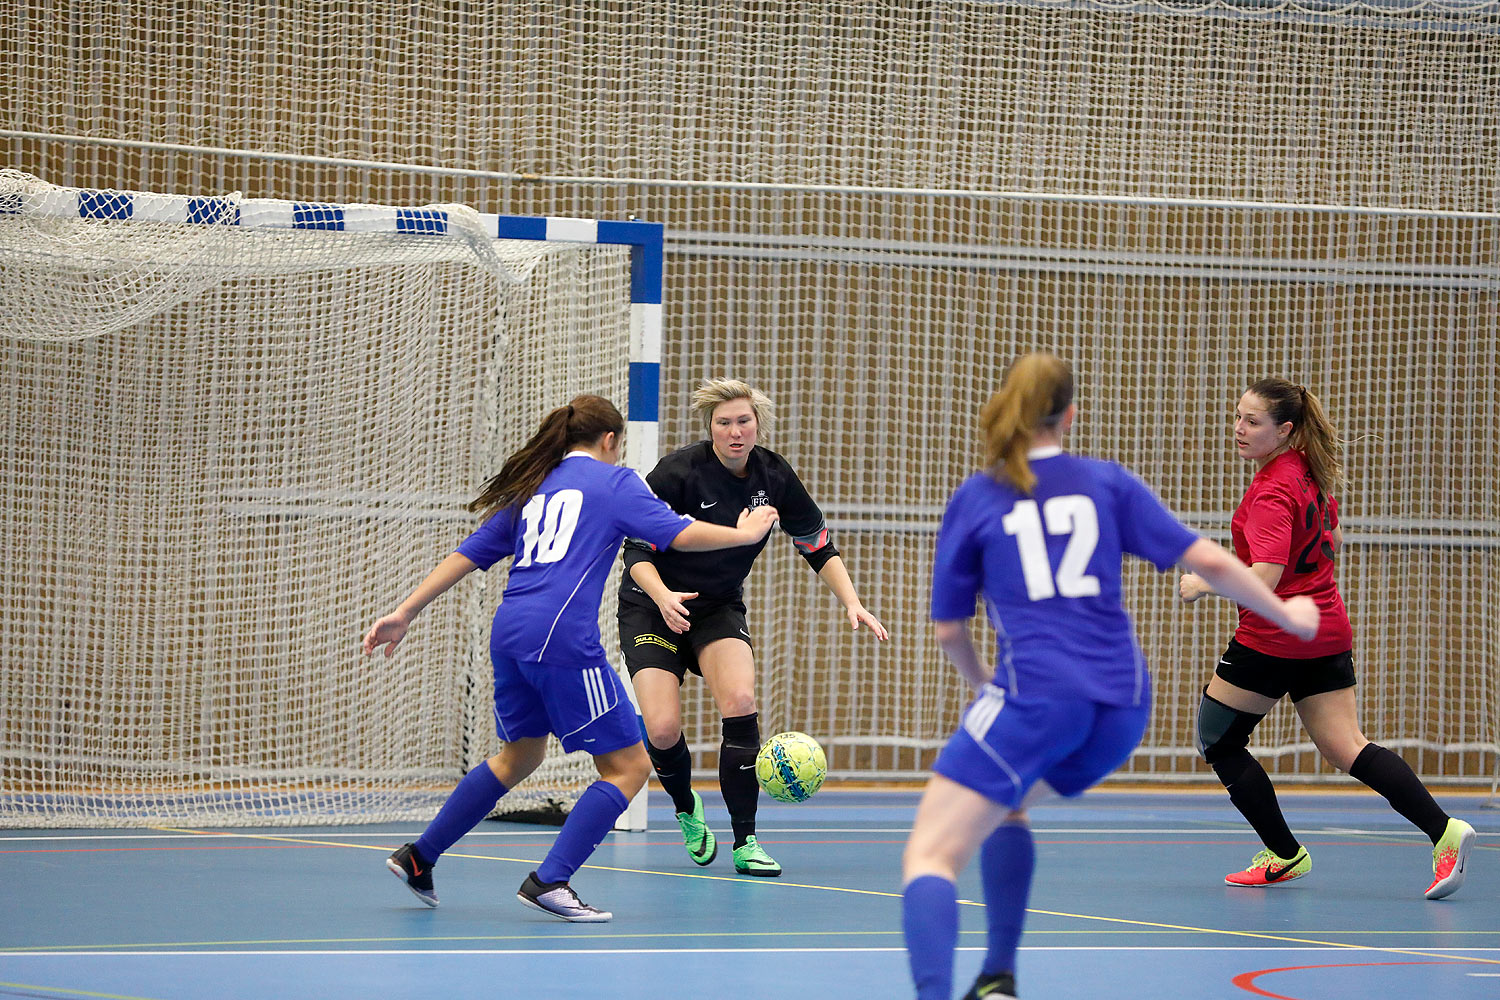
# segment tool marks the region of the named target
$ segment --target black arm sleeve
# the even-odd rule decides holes
[[[815,572],[819,572],[828,561],[839,554],[830,537],[822,512],[811,498],[794,469],[787,463],[784,468],[784,481],[776,505],[781,518],[781,529],[791,537],[798,552]]]
[[[624,543],[622,554],[623,563],[627,571],[635,564],[642,561],[651,561],[653,551],[649,544],[634,538],[627,538]]]

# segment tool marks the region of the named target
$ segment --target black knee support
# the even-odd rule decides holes
[[[680,735],[678,740],[671,748],[659,749],[646,740],[646,747],[659,781],[673,802],[674,811],[691,813],[695,807],[692,789],[692,760],[684,735]]]
[[[670,778],[679,771],[691,771],[691,757],[684,734],[680,734],[677,742],[669,748],[658,748],[647,739],[646,749],[656,771]]]
[[[760,747],[760,736],[758,724],[758,713],[722,719],[723,746],[759,751]]]
[[[749,836],[754,835],[759,788],[754,769],[760,742],[757,713],[723,719],[723,739],[720,750],[719,765],[720,786],[730,818],[736,848],[743,846]]]
[[[1197,737],[1199,753],[1210,765],[1246,750],[1251,733],[1265,715],[1250,713],[1234,709],[1207,695],[1205,690],[1200,703],[1197,721]]]

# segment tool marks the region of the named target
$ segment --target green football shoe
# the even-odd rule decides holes
[[[733,850],[734,867],[738,874],[769,877],[779,876],[782,872],[782,867],[762,849],[754,835],[748,837],[745,844]]]
[[[717,852],[716,838],[706,823],[703,802],[699,793],[693,791],[693,812],[678,812],[676,816],[683,835],[685,849],[694,863],[700,866],[706,866],[715,859]]]

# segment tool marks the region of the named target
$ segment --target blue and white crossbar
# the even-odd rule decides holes
[[[409,208],[288,201],[272,199],[239,199],[68,188],[54,188],[38,193],[16,193],[0,196],[0,214],[148,222],[423,235],[446,235],[449,230],[448,212],[437,206]],[[630,245],[631,251],[631,326],[627,407],[627,464],[644,472],[655,466],[659,444],[659,397],[662,332],[663,226],[658,223],[550,217],[523,217],[478,213],[485,231],[497,239]]]

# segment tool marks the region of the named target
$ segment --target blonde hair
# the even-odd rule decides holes
[[[1290,422],[1294,427],[1288,439],[1289,448],[1301,452],[1307,461],[1309,471],[1321,492],[1327,497],[1342,488],[1344,477],[1340,458],[1342,443],[1320,402],[1306,387],[1277,376],[1256,381],[1246,390],[1266,402],[1268,415],[1275,425]]]
[[[721,377],[703,380],[694,391],[691,398],[691,405],[701,418],[706,431],[711,434],[713,414],[718,405],[738,399],[749,399],[757,421],[757,434],[761,437],[769,435],[774,419],[774,408],[770,399],[759,390],[740,380]]]
[[[1073,399],[1073,376],[1067,364],[1052,354],[1037,351],[1018,358],[1009,369],[1001,389],[994,393],[981,411],[980,420],[984,443],[985,464],[993,478],[1009,483],[1026,495],[1034,490],[1037,480],[1026,458],[1036,429],[1043,425],[1057,425]]]

